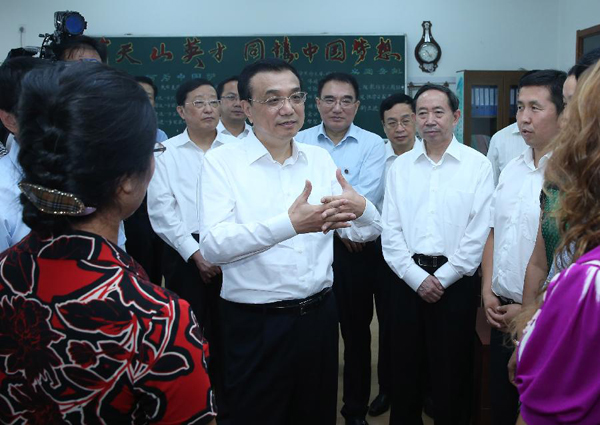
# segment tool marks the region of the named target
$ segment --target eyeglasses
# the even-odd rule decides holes
[[[354,106],[356,102],[357,101],[351,98],[346,98],[338,99],[331,97],[326,97],[324,98],[318,98],[322,104],[328,108],[333,108],[339,102],[341,108],[344,109],[348,109]]]
[[[221,97],[221,101],[224,100],[228,100],[226,101],[232,102],[232,103],[240,100],[239,96],[231,94],[232,95],[223,96]]]
[[[413,124],[413,120],[407,118],[400,121],[390,120],[392,121],[387,121],[385,124],[386,127],[390,129],[395,129],[399,127],[397,126],[401,126],[406,129],[407,128],[411,125]]]
[[[157,157],[159,156],[167,150],[165,149],[167,149],[165,145],[159,142],[157,142],[153,150],[154,156]]]
[[[202,109],[203,108],[207,105],[209,105],[214,109],[218,108],[220,104],[220,100],[211,100],[207,101],[199,100],[195,100],[192,102],[187,102],[184,104],[191,104],[198,109]]]
[[[271,97],[265,100],[248,99],[251,101],[266,105],[268,107],[273,110],[280,110],[283,106],[286,100],[288,100],[292,106],[299,106],[304,104],[306,100],[307,96],[307,92],[297,92],[292,94],[288,97],[281,96],[277,96]]]

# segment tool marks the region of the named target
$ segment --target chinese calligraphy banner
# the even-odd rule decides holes
[[[185,124],[176,111],[175,92],[183,81],[194,78],[205,78],[217,85],[221,80],[240,73],[245,66],[262,58],[278,57],[292,64],[300,73],[304,89],[309,95],[306,106],[306,117],[304,129],[321,123],[315,100],[318,81],[330,72],[345,72],[354,75],[359,83],[361,104],[355,122],[359,126],[384,136],[378,113],[380,102],[392,93],[405,92],[406,80],[406,44],[404,35],[388,35],[324,36],[303,36],[272,36],[216,37],[140,37],[102,38],[107,45],[110,64],[133,75],[146,75],[154,80],[159,92],[156,102],[159,126],[171,137],[183,131]]]

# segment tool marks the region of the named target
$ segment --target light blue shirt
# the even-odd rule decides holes
[[[319,125],[299,132],[295,139],[299,142],[321,147],[329,152],[337,167],[341,169],[343,175],[356,191],[370,200],[373,204],[377,205],[383,196],[383,176],[385,165],[386,152],[384,142],[380,135],[364,130],[352,123],[343,139],[336,146],[326,134],[323,122]]]
[[[157,133],[156,140],[158,143],[164,142],[164,141],[168,140],[168,137],[164,131],[160,129],[157,129]]]

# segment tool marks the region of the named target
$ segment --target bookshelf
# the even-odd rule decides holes
[[[494,133],[516,121],[516,113],[517,91],[519,79],[526,71],[474,71],[466,70],[458,72],[456,91],[460,101],[461,117],[456,129],[456,135],[458,140],[486,154],[489,146],[489,141]]]

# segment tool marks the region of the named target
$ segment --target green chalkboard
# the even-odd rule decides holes
[[[303,81],[303,87],[309,94],[306,107],[305,129],[321,122],[315,102],[318,80],[331,72],[346,72],[355,76],[359,82],[361,105],[355,121],[359,126],[383,136],[378,111],[379,103],[390,94],[405,91],[406,82],[405,35],[399,35],[311,36],[298,36],[188,37],[106,37],[101,40],[107,44],[110,64],[134,75],[144,75],[153,79],[159,90],[157,101],[157,111],[160,127],[171,137],[183,131],[185,125],[176,111],[175,92],[182,81],[193,78],[206,78],[216,85],[223,79],[240,73],[244,66],[264,57],[278,57],[291,63],[299,72]]]

